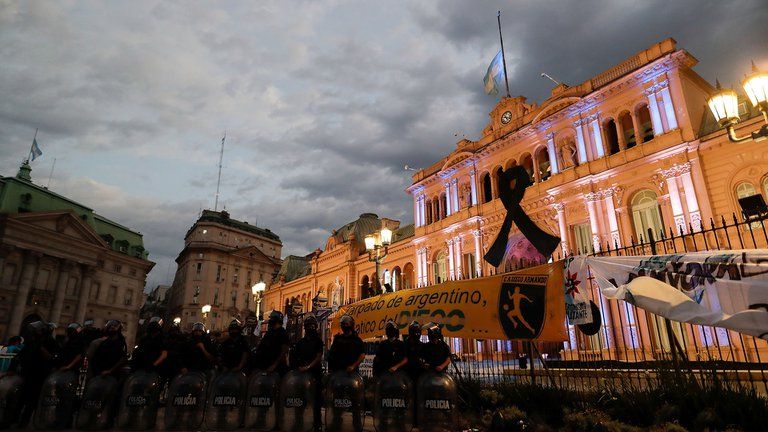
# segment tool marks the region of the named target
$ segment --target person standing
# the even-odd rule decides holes
[[[254,369],[268,373],[277,372],[282,376],[287,370],[287,356],[290,346],[290,342],[287,332],[283,326],[283,314],[278,311],[272,311],[269,316],[268,323],[268,329],[261,339],[254,353],[252,364]]]
[[[92,347],[88,348],[92,354],[88,361],[89,365],[89,375],[116,375],[124,367],[127,362],[127,347],[125,338],[122,333],[123,326],[121,322],[117,320],[109,320],[104,327],[103,337],[92,342]]]
[[[373,374],[377,377],[387,372],[395,372],[407,364],[408,360],[406,356],[406,348],[404,343],[400,339],[399,331],[394,321],[391,320],[386,323],[385,331],[386,339],[379,344],[373,363]]]
[[[187,340],[186,340],[182,349],[182,374],[191,371],[198,371],[209,375],[216,363],[217,359],[217,352],[216,347],[206,331],[205,324],[198,322],[192,325],[192,332]]]
[[[131,365],[132,370],[143,370],[149,372],[155,372],[164,377],[166,368],[164,367],[169,355],[162,332],[163,320],[159,317],[152,317],[147,327],[146,334],[142,337],[132,354]]]
[[[228,336],[221,344],[219,349],[220,359],[220,365],[224,372],[241,372],[247,364],[249,351],[247,343],[242,333],[242,327],[239,320],[233,318],[228,327]]]
[[[324,345],[319,333],[319,327],[318,322],[315,316],[311,315],[304,320],[304,336],[298,341],[293,349],[290,353],[290,365],[291,369],[309,373],[313,378],[315,382],[315,402],[313,405],[313,421],[315,431],[322,431],[321,411],[322,395],[322,358]]]
[[[441,329],[439,325],[434,323],[430,323],[425,326],[427,330],[429,342],[424,347],[422,356],[426,367],[428,370],[440,373],[444,372],[451,362],[451,354],[450,349],[444,341]]]
[[[340,320],[341,333],[335,335],[329,351],[329,370],[331,373],[342,370],[352,373],[356,371],[361,363],[365,358],[364,345],[362,340],[354,329],[355,323],[353,318],[349,315],[343,315]]]
[[[18,427],[23,429],[29,422],[38,400],[44,381],[54,366],[54,354],[46,348],[47,340],[48,325],[41,321],[36,321],[27,325],[25,331],[27,335],[24,346],[12,360],[9,369],[9,373],[18,373],[24,379],[21,392],[22,404]]]
[[[73,371],[78,372],[83,362],[85,348],[81,332],[81,327],[79,323],[73,322],[68,325],[66,329],[66,337],[59,354],[57,358],[57,366],[60,371]]]

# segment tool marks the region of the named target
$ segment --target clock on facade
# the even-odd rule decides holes
[[[512,117],[512,113],[509,111],[507,111],[503,113],[501,117],[501,121],[504,125],[505,124],[509,123]]]

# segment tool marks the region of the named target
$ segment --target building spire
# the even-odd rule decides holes
[[[31,167],[28,160],[24,160],[22,163],[16,176],[16,178],[29,182],[32,182],[31,177]]]

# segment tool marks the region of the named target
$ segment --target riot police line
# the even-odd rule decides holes
[[[53,339],[50,326],[38,320],[24,328],[24,346],[12,361],[9,373],[0,379],[0,429],[26,428],[30,420],[35,430],[152,430],[159,426],[166,430],[206,430],[363,431],[365,412],[364,382],[357,370],[365,357],[365,345],[354,330],[354,319],[347,314],[340,318],[341,333],[335,335],[327,354],[327,374],[323,373],[324,345],[314,315],[304,319],[304,336],[292,346],[284,328],[282,313],[274,311],[269,315],[268,329],[257,344],[249,345],[240,322],[235,319],[229,324],[227,338],[216,345],[202,323],[193,324],[191,333],[185,335],[176,324],[164,332],[162,319],[154,317],[129,358],[121,322],[109,320],[102,330],[89,325],[69,324],[63,345]],[[407,431],[419,424],[422,431],[454,431],[457,395],[454,380],[445,372],[452,356],[438,325],[410,323],[406,340],[401,340],[397,326],[391,320],[386,327],[386,338],[378,344],[373,364],[375,395],[372,410],[376,431]],[[158,409],[164,405],[162,424],[158,424]],[[421,341],[425,329],[429,342]]]

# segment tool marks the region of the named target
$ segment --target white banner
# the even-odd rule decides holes
[[[566,262],[565,274],[577,274],[584,285],[589,273],[605,297],[622,300],[655,314],[680,322],[725,328],[764,339],[768,339],[768,250],[733,250],[646,256],[628,256],[606,257],[578,256]]]

